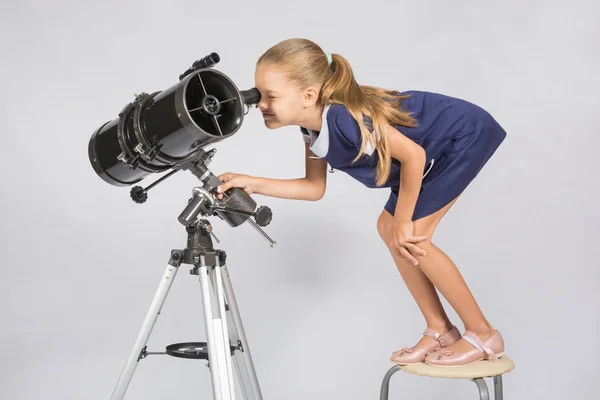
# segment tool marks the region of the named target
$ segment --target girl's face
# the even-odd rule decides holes
[[[289,125],[302,125],[309,116],[309,114],[314,107],[318,96],[318,91],[312,88],[302,91],[296,86],[288,80],[283,71],[275,66],[258,66],[255,73],[255,87],[260,91],[261,97],[258,107],[262,112],[266,128],[273,129]]]

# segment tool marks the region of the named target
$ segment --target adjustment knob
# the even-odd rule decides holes
[[[130,195],[134,202],[140,204],[144,203],[147,199],[148,197],[147,193],[143,187],[139,186],[136,186],[131,189],[130,194]]]
[[[256,221],[258,225],[263,227],[268,225],[271,221],[272,217],[272,213],[270,209],[266,206],[261,206],[256,211],[254,216]]]

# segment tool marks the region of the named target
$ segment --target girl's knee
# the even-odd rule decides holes
[[[377,220],[377,230],[381,239],[388,247],[393,246],[393,239],[390,232],[391,227],[394,221],[392,215],[384,209]],[[428,252],[432,245],[431,238],[432,232],[430,224],[422,223],[426,221],[416,221],[414,224],[414,228],[412,234],[415,236],[427,236],[426,240],[418,243],[417,245]]]
[[[377,230],[380,237],[384,242],[384,243],[388,244],[389,240],[389,233],[391,225],[393,221],[393,217],[387,210],[383,210],[378,218],[377,223]]]

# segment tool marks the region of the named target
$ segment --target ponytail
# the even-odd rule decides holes
[[[355,79],[352,69],[348,61],[342,56],[338,54],[332,54],[331,74],[326,80],[322,88],[321,96],[323,104],[343,104],[356,121],[360,129],[362,141],[362,145],[357,156],[352,162],[356,162],[365,152],[366,147],[369,143],[376,149],[379,155],[379,160],[377,166],[376,185],[381,186],[386,182],[390,173],[392,157],[389,148],[387,133],[388,126],[392,124],[415,126],[417,121],[401,108],[401,101],[410,96],[402,96],[398,92],[371,86],[359,85]]]

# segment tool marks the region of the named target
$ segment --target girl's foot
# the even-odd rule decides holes
[[[457,354],[461,354],[466,353],[475,349],[475,347],[466,339],[463,336],[462,338],[446,348],[446,350]],[[489,340],[496,331],[492,330],[487,332],[483,332],[471,331],[471,332],[476,334],[484,342]]]
[[[460,339],[460,334],[456,327],[452,325],[451,330],[438,332],[432,329],[428,328],[423,333],[424,337],[414,347],[406,347],[394,352],[390,358],[390,360],[400,365],[404,365],[423,362],[426,356],[438,348],[445,348]]]
[[[471,331],[466,331],[461,339],[446,348],[438,349],[426,356],[425,363],[438,366],[462,366],[469,365],[484,359],[495,361],[504,354],[504,341],[497,329],[487,333],[477,334]]]

